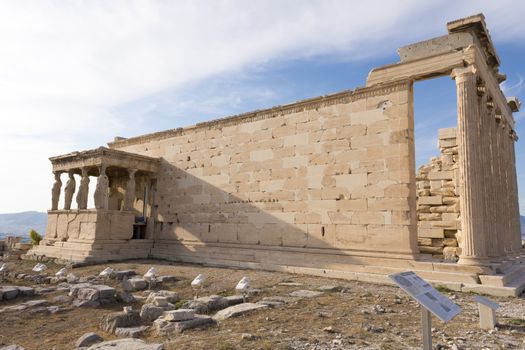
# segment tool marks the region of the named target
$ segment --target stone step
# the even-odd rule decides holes
[[[515,265],[511,267],[506,268],[505,273],[494,275],[480,275],[479,277],[483,285],[496,286],[504,287],[509,285],[512,281],[521,279],[525,279],[525,265]]]

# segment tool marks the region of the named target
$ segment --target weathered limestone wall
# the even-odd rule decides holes
[[[417,187],[418,241],[420,252],[442,257],[448,260],[456,261],[461,252],[458,243],[461,231],[458,183],[458,149],[456,133],[456,128],[439,129],[439,144],[440,155],[431,159],[430,164],[419,167],[416,179]]]
[[[203,124],[114,142],[109,147],[163,159],[157,180],[153,214],[155,221],[154,238],[156,242],[153,254],[163,258],[199,257],[202,262],[207,258],[234,261],[271,262],[269,257],[254,257],[253,249],[306,251],[310,249],[334,249],[355,255],[410,256],[417,252],[416,226],[415,207],[415,186],[413,138],[412,86],[408,81],[379,87],[366,88],[308,100],[285,106]],[[302,255],[295,263],[300,266],[312,263]],[[331,263],[337,262],[337,256],[331,256]]]
[[[69,240],[76,241],[84,241],[92,243],[95,239],[112,240],[119,240],[130,239],[133,232],[134,212],[107,210],[82,210],[76,211],[58,210],[56,211],[49,211],[45,237],[46,241],[65,241]]]

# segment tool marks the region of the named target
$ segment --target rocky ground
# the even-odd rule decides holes
[[[90,331],[107,341],[134,335],[147,343],[163,344],[165,349],[420,349],[420,311],[418,305],[397,287],[271,272],[216,268],[177,264],[160,261],[136,261],[69,269],[68,281],[49,280],[62,266],[47,264],[47,268],[38,279],[31,270],[35,262],[20,261],[10,267],[11,271],[0,283],[4,301],[0,301],[0,347],[16,343],[26,349],[75,349],[79,338]],[[480,330],[478,324],[477,306],[471,294],[442,291],[463,308],[462,312],[446,325],[433,317],[433,347],[444,349],[525,349],[525,298],[491,298],[502,306],[497,312],[499,326],[493,330]],[[171,276],[151,285],[142,286],[140,281],[122,281],[116,278],[95,278],[107,265],[118,271],[133,270],[141,277],[150,267],[155,266],[159,276]],[[251,278],[251,290],[244,300],[241,296],[235,296],[235,286],[244,275]],[[205,275],[206,279],[203,289],[197,291],[191,288],[190,283],[198,273]],[[180,331],[182,326],[197,322],[203,327]],[[107,349],[132,349],[131,345],[113,346]],[[18,289],[16,297],[7,286],[26,287]],[[162,292],[148,297],[152,291],[170,291],[175,293]],[[168,311],[182,308],[189,311]],[[244,314],[245,308],[255,308]],[[245,301],[241,306],[230,306]],[[90,349],[106,349],[101,346]]]

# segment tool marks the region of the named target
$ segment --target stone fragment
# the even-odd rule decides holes
[[[337,292],[341,290],[341,286],[329,285],[318,286],[317,290],[323,292]]]
[[[266,305],[269,307],[278,307],[283,305],[286,304],[294,302],[298,300],[299,299],[295,297],[285,296],[273,296],[269,297],[265,297],[257,303],[260,304]]]
[[[75,344],[77,348],[86,347],[88,347],[97,343],[103,342],[103,338],[101,337],[97,334],[93,332],[88,332],[90,333],[86,333],[79,338]]]
[[[166,297],[158,296],[154,298],[153,303],[154,305],[158,306],[163,307],[168,305],[168,301]]]
[[[99,293],[97,289],[93,288],[80,288],[76,294],[77,298],[73,303],[74,306],[79,307],[96,307],[100,306]]]
[[[80,282],[80,278],[72,273],[69,273],[66,278],[67,282],[72,284]]]
[[[292,291],[289,295],[294,297],[305,298],[310,298],[317,297],[323,294],[324,293],[319,291],[303,290],[298,290],[293,292]]]
[[[236,317],[245,314],[254,310],[267,308],[267,305],[251,303],[244,303],[232,306],[231,306],[216,313],[212,318],[217,321],[221,321],[232,317]]]
[[[11,300],[17,297],[19,293],[19,291],[18,287],[12,286],[3,286],[5,287],[1,287],[1,289],[3,296],[3,300]]]
[[[114,271],[114,275],[117,280],[122,280],[126,277],[129,278],[129,277],[137,275],[137,273],[133,270],[124,270],[122,271]]]
[[[24,296],[34,296],[35,292],[34,288],[22,286],[18,286],[20,287],[17,287],[19,291],[19,295]]]
[[[161,276],[157,277],[157,281],[160,283],[162,283],[178,281],[178,278],[176,276],[172,275],[164,275],[166,276]]]
[[[189,320],[176,322],[171,322],[166,320],[162,317],[154,321],[153,326],[154,324],[155,333],[159,336],[165,336],[169,335],[173,333],[180,333],[187,329],[200,328],[204,327],[209,326],[215,323],[214,319],[212,317],[205,315],[200,315],[196,314],[194,318]]]
[[[130,279],[125,279],[122,281],[124,290],[129,291],[134,291],[143,290],[147,288],[147,283],[143,278],[139,277],[134,277]]]
[[[116,336],[123,338],[138,338],[150,327],[146,326],[140,326],[138,327],[122,327],[116,328],[115,333]]]
[[[24,350],[26,349],[21,346],[15,344],[11,344],[11,345],[1,347],[0,350]]]
[[[182,308],[187,309],[192,309],[199,314],[204,313],[208,313],[214,311],[223,309],[229,306],[228,301],[226,298],[216,295],[210,295],[212,296],[203,297],[193,300],[188,301],[182,305]]]
[[[129,338],[124,339],[107,341],[96,344],[88,348],[88,350],[164,350],[164,346],[162,344],[150,343],[149,344],[139,339]]]
[[[184,321],[189,320],[194,318],[195,316],[194,310],[190,309],[180,309],[176,310],[173,310],[164,312],[163,317],[165,320],[170,321]]]
[[[93,288],[94,288],[98,291],[99,295],[99,300],[104,304],[111,303],[115,301],[116,296],[116,292],[115,288],[105,285],[94,285]]]
[[[176,292],[172,291],[164,290],[158,290],[160,291],[156,291],[149,294],[146,300],[146,303],[152,303],[154,302],[154,298],[158,296],[163,297],[165,297],[169,303],[175,303],[179,301],[179,296]]]
[[[7,312],[18,312],[26,310],[26,309],[41,306],[47,304],[47,300],[31,300],[24,303],[17,304],[15,305],[7,306],[1,309],[0,308],[0,313]]]
[[[135,327],[140,325],[141,320],[139,312],[134,310],[130,310],[126,312],[116,312],[105,315],[102,319],[100,326],[102,330],[108,333],[113,333],[116,328],[129,327]]]
[[[117,297],[117,299],[125,303],[131,303],[136,300],[135,299],[133,295],[129,292],[123,291],[122,292],[118,292]]]
[[[229,296],[225,297],[225,298],[227,302],[228,306],[236,305],[244,302],[244,297],[241,295],[231,295],[233,296]]]
[[[165,311],[173,310],[174,308],[175,307],[171,304],[166,305],[168,306],[163,307],[157,306],[153,304],[144,304],[141,309],[140,314],[141,319],[146,322],[151,322],[163,315]]]

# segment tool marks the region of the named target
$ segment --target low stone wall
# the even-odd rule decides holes
[[[440,155],[431,159],[429,164],[419,167],[417,174],[417,203],[418,225],[418,242],[421,253],[431,254],[449,260],[456,261],[460,253],[458,242],[460,235],[460,216],[458,182],[458,150],[455,128],[439,129],[439,143]]]

